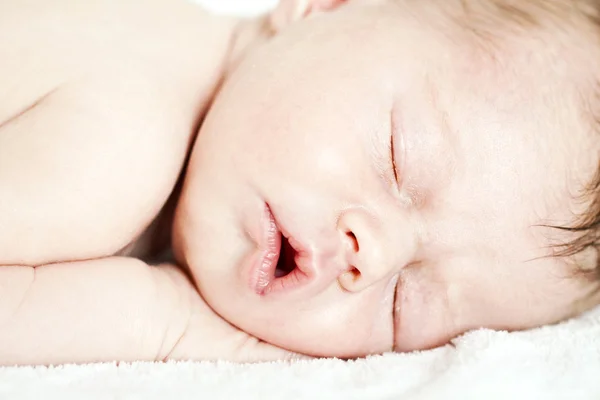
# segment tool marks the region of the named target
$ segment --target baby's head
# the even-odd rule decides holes
[[[468,330],[481,327],[516,330],[557,322],[584,310],[598,301],[597,246],[600,211],[598,167],[600,150],[600,2],[589,0],[307,0],[282,2],[272,19],[273,37],[247,55],[230,74],[205,121],[194,148],[176,218],[174,235],[177,258],[191,269],[206,301],[229,322],[262,339],[289,349],[315,355],[353,357],[395,349],[403,351],[435,347]]]

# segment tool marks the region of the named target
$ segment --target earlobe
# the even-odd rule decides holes
[[[279,4],[271,14],[270,19],[271,27],[274,32],[278,32],[297,21],[306,17],[313,13],[332,10],[336,8],[348,0],[280,0]]]

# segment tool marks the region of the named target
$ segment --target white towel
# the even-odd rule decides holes
[[[200,4],[214,12],[228,14],[247,16],[259,14],[268,10],[278,3],[278,0],[190,0],[193,2]]]
[[[390,354],[357,361],[319,360],[291,363],[270,363],[250,365],[238,365],[227,363],[106,364],[47,368],[0,368],[0,399],[145,399],[344,399],[414,400],[419,399],[507,399],[511,400],[528,399],[600,399],[600,307],[582,317],[554,326],[523,332],[511,333],[482,330],[467,334],[442,348],[413,354]]]

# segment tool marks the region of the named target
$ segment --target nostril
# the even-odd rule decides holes
[[[343,273],[338,277],[338,281],[342,288],[347,291],[353,292],[357,290],[357,283],[361,281],[361,273],[358,269],[354,267],[350,267],[347,271]]]
[[[349,277],[352,282],[356,282],[361,277],[361,273],[357,268],[353,267],[348,271],[346,273],[348,277]]]
[[[347,238],[348,238],[351,245],[352,250],[356,252],[360,251],[359,250],[359,244],[357,239],[355,235],[352,231],[347,231],[346,234]]]

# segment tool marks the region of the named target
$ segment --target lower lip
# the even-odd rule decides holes
[[[258,252],[254,254],[250,263],[250,286],[258,295],[264,295],[278,293],[291,290],[298,287],[308,279],[308,275],[296,266],[294,270],[285,276],[276,278],[275,274],[281,251],[282,244],[281,233],[269,206],[265,204],[265,210],[263,218],[263,236],[260,244],[262,245]]]

